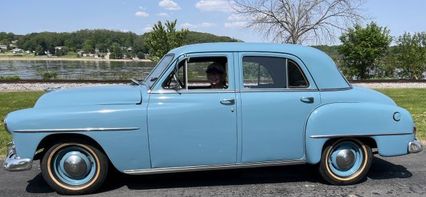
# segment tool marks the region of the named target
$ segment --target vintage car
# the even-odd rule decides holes
[[[330,184],[354,184],[364,179],[372,163],[373,150],[382,156],[398,156],[422,151],[422,145],[416,139],[416,128],[410,113],[397,105],[388,97],[374,90],[351,86],[339,71],[330,57],[315,48],[295,45],[237,43],[210,43],[184,46],[172,50],[163,57],[144,81],[133,80],[132,84],[107,86],[61,89],[48,92],[39,98],[34,107],[9,113],[5,120],[6,129],[14,137],[3,167],[8,171],[30,170],[33,160],[41,160],[42,175],[48,184],[59,193],[70,194],[80,194],[93,192],[99,188],[105,180],[109,168],[114,168],[123,173],[132,175],[226,169],[298,164],[318,164],[320,174]]]

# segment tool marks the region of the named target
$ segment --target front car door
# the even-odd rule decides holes
[[[300,160],[304,160],[305,127],[307,119],[311,112],[317,107],[320,102],[320,96],[312,79],[303,64],[295,57],[290,55],[270,53],[239,53],[240,75],[240,80],[242,119],[242,147],[241,162],[246,163],[266,161],[277,161]]]
[[[209,165],[236,164],[237,154],[236,100],[234,77],[233,53],[204,53],[202,54],[190,54],[180,60],[176,61],[178,67],[172,66],[161,79],[161,83],[156,85],[157,89],[152,91],[150,95],[148,110],[148,126],[152,168],[192,166]],[[213,72],[223,72],[224,82],[221,86],[213,86],[207,79],[207,71],[211,71],[213,66]]]

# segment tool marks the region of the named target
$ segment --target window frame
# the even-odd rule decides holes
[[[240,52],[238,56],[237,56],[239,63],[238,62],[239,68],[239,86],[240,92],[277,92],[298,91],[319,91],[315,83],[313,78],[303,62],[298,57],[291,54],[275,52]],[[243,57],[270,57],[281,58],[286,59],[285,69],[286,73],[286,88],[248,88],[244,87],[244,65]],[[293,61],[299,70],[302,74],[307,83],[308,83],[306,87],[289,87],[288,69],[288,62],[289,60]]]
[[[235,82],[234,61],[234,57],[233,52],[212,52],[214,53],[206,52],[201,52],[197,53],[188,53],[180,55],[170,66],[164,74],[161,79],[161,83],[157,84],[156,90],[151,91],[151,93],[168,93],[180,94],[203,93],[210,93],[231,92],[235,92]],[[223,57],[227,59],[227,71],[228,89],[187,89],[187,84],[186,87],[178,90],[168,89],[164,88],[163,85],[166,81],[171,73],[174,72],[175,68],[180,62],[185,61],[192,58],[196,58],[199,57]],[[187,80],[187,75],[184,79]],[[185,76],[187,73],[185,70]]]
[[[310,87],[310,83],[306,76],[306,75],[301,68],[297,63],[297,62],[294,61],[288,58],[286,58],[286,87],[292,89],[305,89]],[[302,75],[303,79],[307,82],[307,85],[304,87],[290,87],[289,82],[289,74],[288,70],[289,60],[293,62],[294,62],[295,65],[298,70],[299,70]]]
[[[244,89],[284,89],[288,87],[287,84],[288,84],[287,77],[287,58],[268,56],[269,57],[264,56],[260,56],[256,55],[257,56],[253,56],[249,55],[251,56],[243,56],[242,58],[242,62],[241,67],[242,65],[242,70],[243,84],[242,84]],[[251,88],[247,88],[245,84],[244,85],[245,81],[244,74],[245,74],[244,67],[244,58],[271,58],[280,59],[280,61],[284,60],[285,63],[284,68],[285,75],[284,76],[286,77],[284,83],[284,87],[274,88],[261,88],[257,87]],[[258,65],[258,86],[261,85],[260,82],[260,66],[262,66],[268,73],[268,74],[271,78],[271,80],[274,80],[273,74],[265,66],[261,64],[257,63]]]

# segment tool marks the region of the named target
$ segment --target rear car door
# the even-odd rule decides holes
[[[240,90],[242,117],[242,148],[241,161],[245,163],[265,161],[292,160],[300,160],[304,159],[305,127],[307,119],[310,114],[320,103],[320,96],[314,83],[303,63],[293,56],[284,54],[266,53],[239,53],[240,75]]]

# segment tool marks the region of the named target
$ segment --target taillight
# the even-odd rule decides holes
[[[416,129],[417,131],[416,126],[413,127],[413,133],[415,137],[416,135]]]

